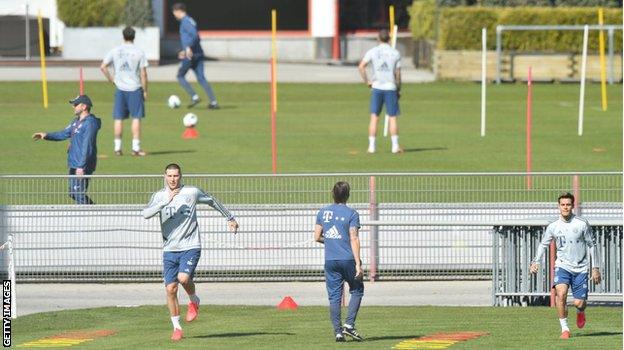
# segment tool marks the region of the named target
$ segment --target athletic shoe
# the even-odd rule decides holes
[[[367,153],[371,154],[375,153],[375,148],[370,147],[367,149]]]
[[[172,334],[171,339],[171,340],[176,342],[181,340],[183,337],[183,333],[181,329],[175,328]]]
[[[196,319],[198,315],[199,305],[195,303],[191,302],[189,302],[186,316],[186,320],[187,322],[191,322]]]
[[[363,341],[363,339],[361,335],[356,331],[356,329],[351,326],[345,325],[343,325],[342,330],[342,331],[344,335],[348,335],[354,339],[358,341]]]
[[[114,151],[115,156],[122,156],[123,154],[121,150],[116,150],[118,151]]]
[[[403,153],[405,151],[401,148],[400,147],[392,149],[392,153],[395,154]]]
[[[143,150],[140,150],[136,151],[132,151],[132,156],[146,156],[147,154]]]
[[[560,336],[560,339],[569,339],[570,337],[570,333],[567,329],[566,331],[563,331]]]
[[[582,313],[577,313],[576,323],[578,328],[580,329],[584,327],[586,322],[585,313],[586,312],[580,312]]]
[[[199,98],[194,98],[190,101],[192,102],[186,107],[188,108],[192,108],[201,102],[201,99]]]
[[[345,342],[346,340],[344,336],[342,334],[338,333],[337,335],[336,333],[335,340],[337,342]]]
[[[207,105],[209,106],[207,108],[212,110],[216,110],[220,109],[220,107],[217,102],[211,102],[211,103]]]

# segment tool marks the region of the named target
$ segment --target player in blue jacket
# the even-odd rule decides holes
[[[173,16],[180,22],[179,32],[182,49],[177,56],[182,61],[177,76],[179,83],[191,97],[191,103],[187,106],[190,108],[198,104],[201,100],[197,94],[185,78],[185,76],[189,69],[193,70],[199,83],[205,91],[210,100],[208,107],[210,109],[220,109],[216,97],[210,85],[204,75],[204,53],[201,47],[196,21],[186,14],[186,5],[181,3],[175,3],[172,7]]]
[[[68,102],[73,105],[75,117],[65,129],[54,132],[38,132],[33,134],[32,138],[35,140],[43,139],[53,141],[61,141],[70,138],[70,144],[68,150],[68,161],[69,174],[79,176],[90,175],[96,170],[97,154],[97,134],[101,126],[101,120],[89,112],[93,105],[90,98],[86,95],[81,95]],[[84,177],[71,177],[69,180],[69,196],[79,204],[93,204],[93,201],[85,194],[89,183],[89,179]]]
[[[350,185],[346,182],[341,181],[334,184],[333,191],[334,204],[322,208],[317,215],[314,235],[316,241],[324,244],[325,258],[325,271],[326,285],[330,306],[330,318],[333,326],[336,342],[345,342],[345,334],[358,341],[364,340],[356,330],[355,325],[356,318],[364,292],[363,277],[360,255],[360,243],[358,233],[360,227],[359,214],[353,209],[346,205],[350,192]],[[348,314],[345,322],[341,327],[341,303],[344,281],[348,283],[351,296],[348,307]]]

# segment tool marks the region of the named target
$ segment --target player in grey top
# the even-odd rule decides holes
[[[186,322],[190,322],[197,318],[200,300],[195,293],[195,286],[193,280],[193,275],[201,254],[201,244],[196,212],[196,203],[205,203],[219,211],[228,221],[228,228],[236,234],[239,225],[228,210],[211,195],[194,186],[184,186],[181,181],[182,174],[180,167],[176,164],[169,164],[165,169],[165,180],[166,186],[161,190],[153,194],[148,207],[143,210],[143,215],[146,220],[160,213],[161,228],[163,239],[163,274],[167,295],[167,302],[174,330],[171,339],[178,342],[183,336],[180,320],[179,302],[177,297],[178,283],[182,284],[190,299],[186,317]]]
[[[556,293],[556,304],[560,323],[562,331],[561,338],[566,339],[570,337],[570,332],[567,322],[567,310],[566,306],[568,289],[572,288],[574,303],[577,309],[577,328],[583,328],[586,320],[585,315],[586,302],[588,290],[588,271],[591,260],[592,270],[592,280],[597,284],[601,282],[599,250],[596,246],[595,238],[589,224],[586,220],[576,216],[571,212],[574,207],[574,196],[569,193],[564,193],[558,197],[558,206],[560,213],[559,219],[548,225],[538,248],[537,253],[530,266],[530,273],[537,273],[539,269],[539,264],[551,241],[555,240],[557,252],[557,258],[555,264],[555,278],[553,283]]]

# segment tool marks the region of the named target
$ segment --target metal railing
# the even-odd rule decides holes
[[[504,31],[567,31],[571,30],[578,31],[583,31],[585,26],[583,25],[496,25],[496,83],[501,84],[502,60],[502,35]],[[608,83],[613,85],[615,72],[614,65],[614,34],[615,30],[622,30],[623,26],[621,25],[589,25],[588,30],[607,30],[608,44]]]

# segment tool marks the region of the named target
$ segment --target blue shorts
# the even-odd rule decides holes
[[[397,116],[400,114],[397,91],[393,90],[386,90],[372,89],[370,103],[370,113],[379,116],[381,112],[383,106],[385,103],[386,113],[389,116]]]
[[[363,279],[355,279],[356,269],[354,260],[325,260],[325,274],[327,291],[330,304],[340,303],[342,299],[343,287],[345,280],[349,286],[350,294],[356,296],[363,296],[364,290]]]
[[[553,287],[559,284],[566,284],[571,286],[572,292],[575,299],[583,300],[587,300],[588,290],[588,273],[573,273],[562,268],[555,268],[555,277]]]
[[[175,251],[177,252],[167,251],[163,252],[163,276],[165,285],[175,282],[178,282],[177,277],[178,273],[185,273],[189,275],[192,280],[194,272],[201,255],[201,249],[191,249],[184,251]]]
[[[143,118],[145,115],[143,89],[141,88],[134,91],[123,91],[116,88],[113,111],[113,118],[116,120],[122,120],[128,118],[129,115],[135,118]]]

